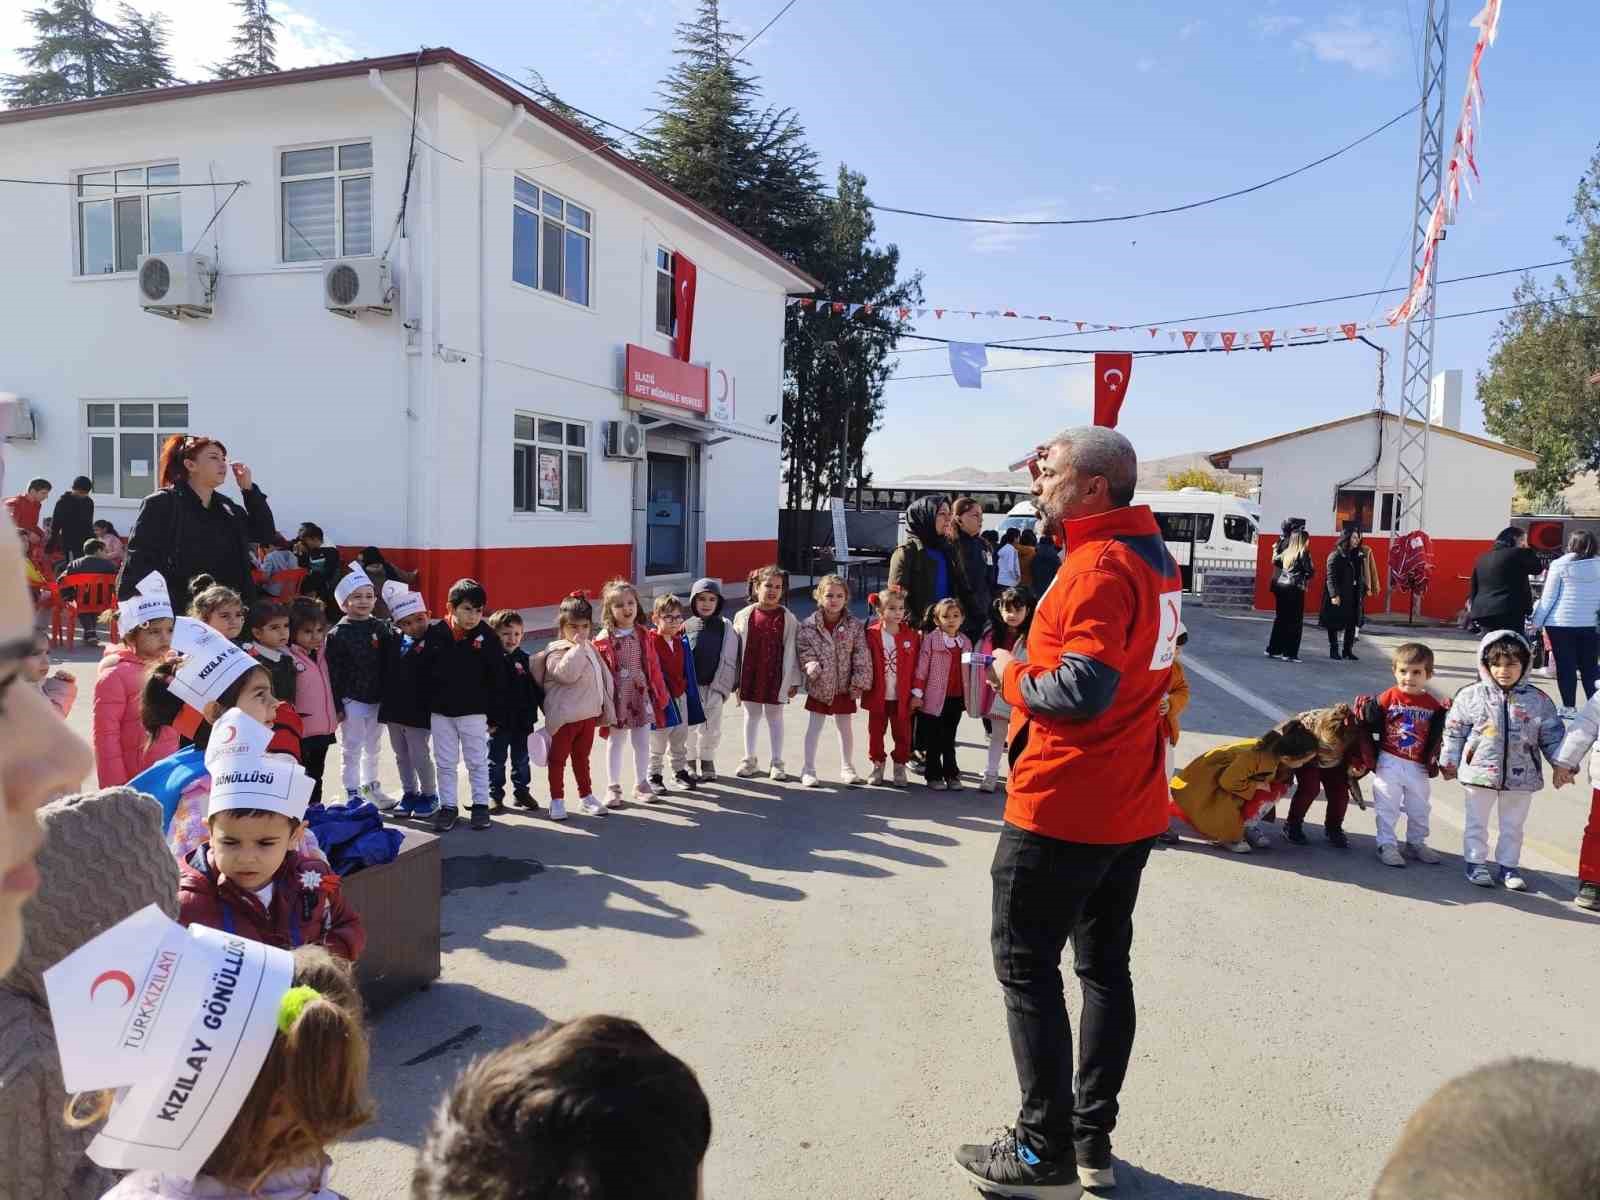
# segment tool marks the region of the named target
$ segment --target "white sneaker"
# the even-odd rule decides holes
[[[1267,829],[1260,825],[1245,827],[1245,840],[1255,849],[1270,849],[1273,843],[1273,839]]]
[[[985,772],[979,785],[979,791],[986,793],[992,793],[996,790],[997,778],[995,774]]]
[[[841,779],[845,786],[850,787],[860,786],[864,780],[857,774],[852,765],[847,764],[842,768]]]
[[[879,786],[883,785],[885,778],[885,764],[881,761],[872,763],[868,779],[868,783],[873,786]]]
[[[1565,722],[1570,724],[1576,721],[1578,714],[1578,710],[1574,707],[1561,706],[1558,710],[1558,716]]]
[[[588,795],[581,798],[580,803],[580,811],[587,816],[605,816],[606,808],[592,795]]]
[[[384,793],[375,781],[364,786],[362,790],[366,797],[381,811],[388,812],[396,808],[399,802],[399,798],[393,798]]]
[[[774,762],[771,767],[769,773],[769,779],[773,782],[786,782],[789,778],[783,765],[778,762]]]
[[[758,777],[761,773],[754,758],[747,758],[742,760],[735,773],[738,778],[749,779]]]
[[[563,798],[551,798],[548,811],[550,819],[556,821],[564,821],[569,818]]]
[[[1402,854],[1406,857],[1425,864],[1432,865],[1439,864],[1442,860],[1440,855],[1424,843],[1418,844],[1407,842],[1402,849]]]
[[[947,784],[943,779],[937,778],[929,778],[926,785],[931,790],[943,791],[947,789]]]
[[[1109,1190],[1116,1187],[1116,1179],[1114,1167],[1092,1168],[1079,1165],[1077,1169],[1080,1186],[1087,1190]]]
[[[895,786],[900,787],[906,787],[908,783],[906,764],[898,762],[894,764],[893,773],[893,781]]]
[[[542,728],[530,734],[528,740],[528,756],[531,764],[541,768],[547,766],[551,738]]]
[[[1252,847],[1249,841],[1245,840],[1228,843],[1220,843],[1223,847],[1231,852],[1238,854],[1247,854],[1252,853]]]
[[[1379,859],[1384,865],[1394,867],[1405,867],[1405,860],[1397,846],[1387,845],[1380,848],[1378,852]]]
[[[651,785],[642,784],[635,787],[634,796],[635,802],[647,804],[654,804],[661,798]]]
[[[1501,883],[1507,890],[1522,892],[1528,891],[1528,884],[1525,878],[1516,867],[1502,867],[1500,871]]]
[[[608,786],[604,805],[605,809],[619,809],[623,803],[622,791],[620,785],[613,784]]]
[[[819,779],[811,770],[806,770],[802,772],[800,782],[802,787],[807,788],[815,788],[819,786]]]

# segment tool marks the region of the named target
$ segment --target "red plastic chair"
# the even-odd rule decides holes
[[[276,589],[275,599],[286,602],[299,595],[308,570],[304,568],[292,568],[279,571],[266,578],[265,585]]]
[[[73,646],[77,632],[79,616],[88,615],[98,616],[107,611],[115,612],[117,607],[116,588],[116,576],[96,573],[81,573],[64,576],[59,582],[52,614],[51,645],[60,646],[64,642],[69,651]],[[73,598],[68,600],[61,594],[70,588],[73,592]],[[110,637],[116,638],[115,619]]]

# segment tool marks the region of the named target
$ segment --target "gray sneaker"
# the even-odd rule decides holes
[[[1267,829],[1262,825],[1249,825],[1244,828],[1245,839],[1254,850],[1267,850],[1272,848],[1273,840]]]
[[[1492,888],[1496,885],[1494,877],[1487,864],[1469,864],[1466,870],[1466,878],[1469,883],[1484,888]]]

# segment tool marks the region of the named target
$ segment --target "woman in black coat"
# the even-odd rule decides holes
[[[929,496],[915,500],[906,511],[908,537],[891,555],[888,576],[889,585],[900,587],[906,594],[908,621],[918,630],[932,628],[928,610],[940,599],[960,596],[964,583],[955,547],[950,541],[951,505],[945,496]]]
[[[1275,601],[1275,617],[1265,654],[1272,658],[1298,663],[1304,624],[1305,594],[1316,570],[1311,557],[1303,518],[1289,518],[1282,526],[1283,533],[1274,546],[1272,593]]]
[[[174,435],[164,444],[158,467],[162,488],[144,499],[134,522],[118,587],[119,600],[134,594],[140,581],[155,571],[165,578],[175,612],[184,613],[190,602],[189,581],[201,572],[240,593],[247,610],[257,595],[248,547],[250,542],[268,543],[275,534],[274,518],[265,495],[254,484],[248,466],[233,462],[230,471],[244,498],[243,508],[218,492],[230,473],[225,446],[208,437]]]
[[[1469,616],[1486,632],[1505,630],[1523,633],[1526,618],[1534,608],[1529,576],[1542,572],[1543,565],[1536,552],[1524,547],[1524,532],[1514,527],[1508,527],[1497,534],[1496,545],[1478,559],[1472,573],[1469,595]]]
[[[1361,611],[1365,598],[1365,571],[1361,546],[1362,536],[1358,527],[1352,522],[1346,524],[1336,547],[1327,560],[1324,601],[1320,611],[1319,622],[1327,632],[1331,659],[1357,661],[1353,648]],[[1342,653],[1340,643],[1341,632],[1343,636]]]

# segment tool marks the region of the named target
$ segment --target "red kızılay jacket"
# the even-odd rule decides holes
[[[269,910],[256,896],[229,880],[222,880],[211,858],[208,842],[198,847],[182,861],[179,888],[180,924],[197,924],[238,934],[246,938],[283,949],[292,949],[302,945],[320,945],[339,957],[355,962],[365,946],[365,933],[360,914],[343,899],[339,877],[323,859],[291,849],[272,879],[274,888]]]
[[[1028,661],[1010,663],[1002,681],[1003,696],[1013,709],[1009,732],[1015,748],[1004,820],[1023,829],[1060,840],[1092,844],[1121,844],[1149,838],[1167,827],[1169,796],[1165,772],[1165,733],[1159,704],[1167,693],[1181,617],[1181,576],[1149,508],[1132,505],[1066,523],[1063,562],[1056,579],[1036,610],[1027,645]]]

